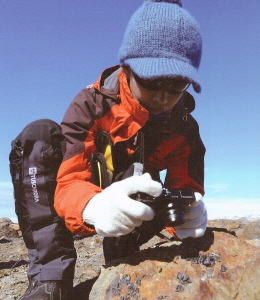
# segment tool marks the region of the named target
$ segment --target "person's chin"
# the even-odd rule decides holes
[[[148,110],[150,114],[155,115],[159,115],[163,113],[164,113],[164,111],[160,109],[151,109],[149,110]]]
[[[161,107],[149,107],[149,105],[146,105],[140,102],[140,103],[150,114],[155,115],[159,115],[165,112],[165,110]]]

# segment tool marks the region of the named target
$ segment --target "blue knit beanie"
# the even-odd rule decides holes
[[[119,53],[120,66],[128,66],[139,76],[146,79],[161,77],[180,77],[186,79],[193,84],[194,90],[199,93],[201,89],[198,73],[202,49],[202,40],[198,24],[190,14],[182,8],[181,0],[146,0],[143,4],[133,15],[129,21]]]

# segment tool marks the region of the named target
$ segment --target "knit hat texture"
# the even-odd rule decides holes
[[[145,0],[142,6],[134,13],[129,22],[126,29],[122,45],[119,51],[119,60],[121,66],[129,66],[138,76],[148,79],[160,77],[179,77],[184,78],[193,84],[194,90],[199,93],[201,90],[200,82],[198,74],[198,70],[201,58],[202,46],[202,39],[198,24],[195,20],[186,10],[182,8],[181,0]]]

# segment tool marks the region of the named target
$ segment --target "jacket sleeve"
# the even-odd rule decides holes
[[[92,153],[96,152],[96,148],[94,142],[97,129],[94,116],[98,115],[97,107],[93,104],[93,98],[90,92],[85,89],[80,92],[71,103],[61,123],[62,131],[66,139],[66,150],[64,158],[58,172],[54,206],[57,212],[65,221],[67,228],[74,233],[81,235],[95,233],[94,229],[87,227],[82,218],[82,213],[88,202],[92,197],[102,190],[91,182],[90,157]]]
[[[195,119],[189,114],[188,120],[184,123],[184,127],[183,132],[179,132],[174,134],[174,139],[173,144],[175,143],[177,145],[172,153],[169,153],[165,158],[165,162],[167,166],[167,173],[165,181],[165,185],[168,187],[179,188],[189,188],[196,192],[198,192],[203,195],[205,194],[204,187],[204,164],[205,148],[200,136],[199,127]]]
[[[187,121],[175,122],[174,127],[169,137],[163,140],[157,148],[148,159],[146,169],[151,173],[155,170],[167,170],[164,186],[168,188],[188,188],[200,193],[204,196],[204,160],[205,148],[199,134],[199,127],[197,123],[190,114]]]
[[[149,165],[150,169],[156,168],[167,169],[167,173],[165,179],[164,186],[168,188],[188,188],[203,195],[205,194],[204,187],[204,163],[205,147],[200,137],[199,126],[192,116],[189,116],[187,122],[183,123],[180,127],[171,134],[171,138],[168,140],[164,140],[157,150],[152,155],[149,160]],[[170,234],[177,238],[176,229],[172,227],[166,227]]]

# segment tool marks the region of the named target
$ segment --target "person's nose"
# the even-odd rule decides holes
[[[169,96],[167,92],[163,90],[159,90],[158,92],[157,90],[153,97],[153,100],[160,104],[164,104],[168,103],[168,98]]]

